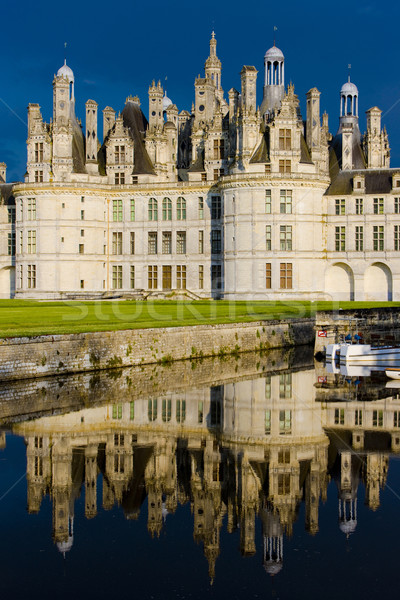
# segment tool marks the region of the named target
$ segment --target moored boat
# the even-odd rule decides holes
[[[340,344],[340,363],[348,363],[350,362],[368,364],[385,364],[396,361],[400,361],[400,347],[390,346],[373,346],[369,344]]]
[[[391,367],[387,368],[386,367],[385,372],[386,376],[390,378],[390,379],[399,380],[400,380],[400,368],[389,368]]]

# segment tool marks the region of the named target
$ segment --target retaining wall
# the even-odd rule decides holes
[[[30,338],[12,338],[0,340],[0,381],[6,381],[70,373],[74,373],[155,363],[166,364],[176,360],[192,359],[210,356],[220,356],[314,343],[314,319],[303,318],[246,323],[163,328],[46,336]]]

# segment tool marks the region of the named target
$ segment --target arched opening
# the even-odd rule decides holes
[[[354,301],[354,275],[352,270],[346,263],[335,263],[327,268],[325,275],[325,292],[330,295],[332,300],[341,301]]]
[[[391,271],[389,267],[383,263],[374,263],[366,269],[364,276],[364,299],[367,301],[391,301],[393,294],[393,280]]]

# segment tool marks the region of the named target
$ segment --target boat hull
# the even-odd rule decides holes
[[[375,347],[368,344],[342,344],[340,347],[340,363],[377,364],[385,364],[397,361],[400,361],[400,348],[392,347]]]

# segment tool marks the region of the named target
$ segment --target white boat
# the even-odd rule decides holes
[[[338,359],[340,355],[340,350],[341,344],[337,343],[333,343],[335,344],[328,344],[326,347],[326,362],[330,361],[334,360],[334,361]]]
[[[386,367],[385,372],[386,376],[390,378],[390,379],[399,380],[400,380],[400,368],[389,368],[391,367],[387,368]]]
[[[369,364],[369,365],[378,364],[385,364],[396,361],[400,361],[400,347],[388,346],[372,346],[369,344],[340,344],[340,364],[348,363]]]

